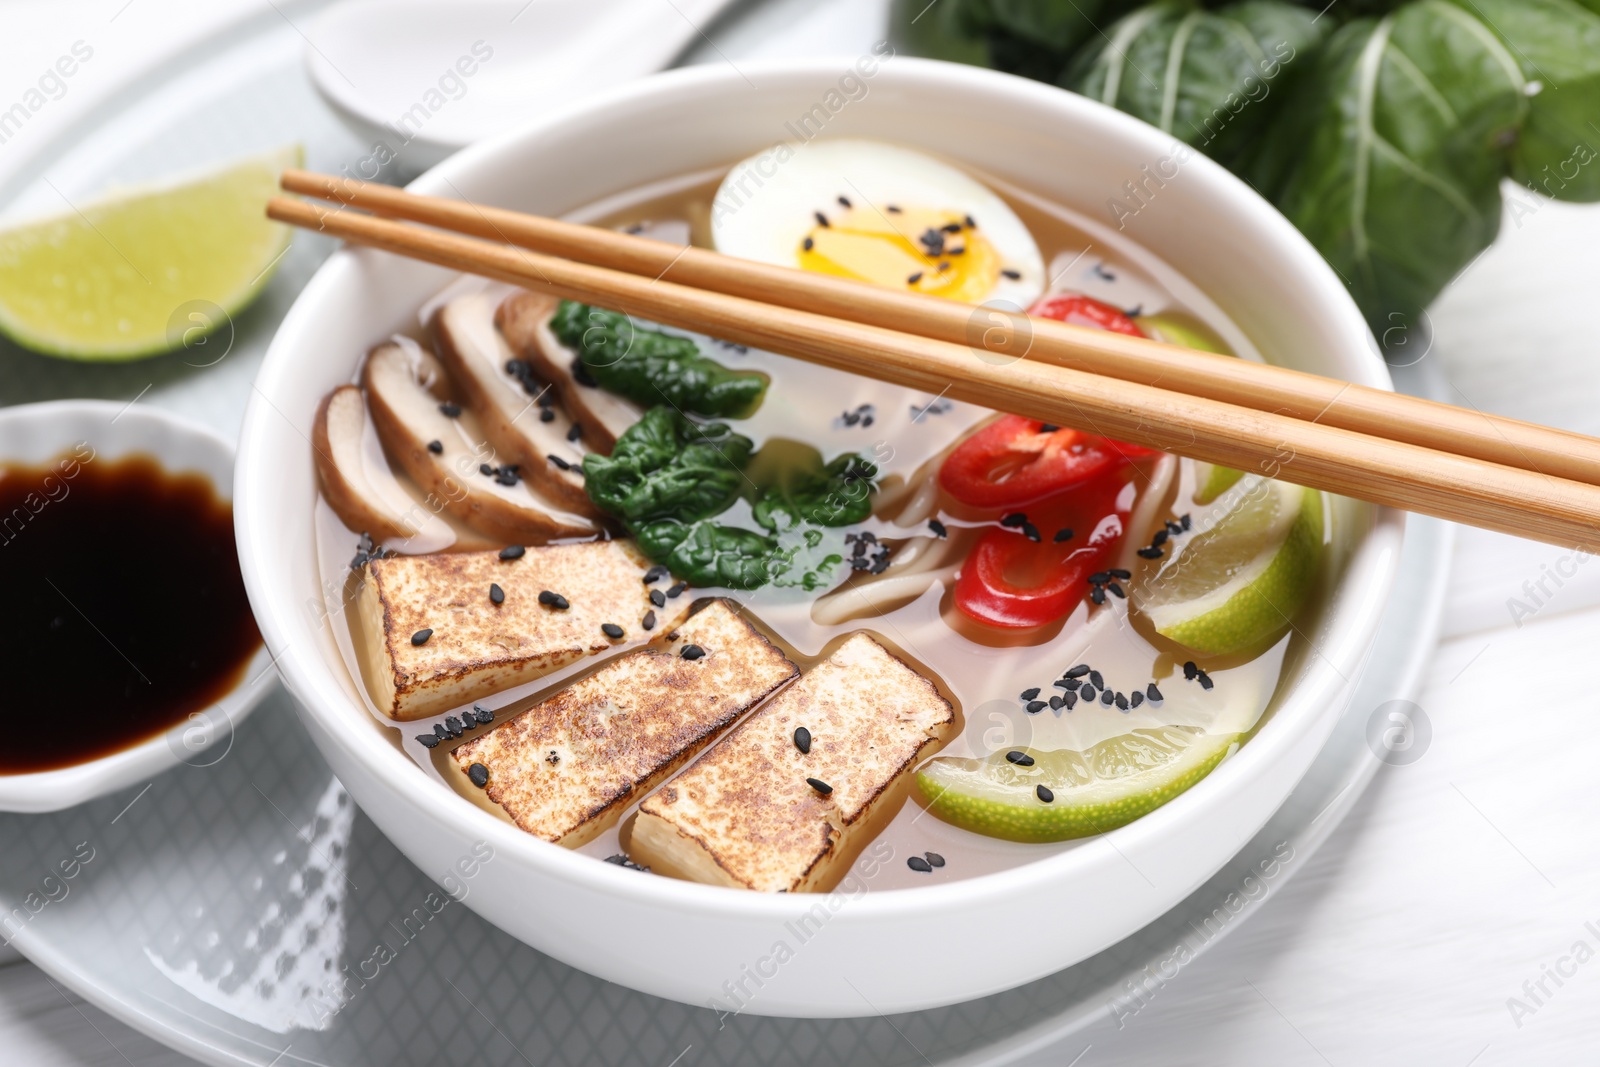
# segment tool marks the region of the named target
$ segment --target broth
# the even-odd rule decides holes
[[[942,456],[992,411],[742,346],[715,345],[710,353],[733,369],[762,371],[771,378],[766,402],[748,419],[726,421],[771,456],[808,445],[828,457],[858,450],[879,465],[881,482],[872,517],[864,525],[911,574],[890,595],[853,575],[833,592],[818,596],[789,588],[734,592],[695,587],[695,596],[727,595],[745,606],[773,641],[804,669],[846,634],[864,629],[936,684],[957,710],[957,730],[940,755],[980,755],[1022,746],[1080,749],[1156,722],[1245,735],[1257,727],[1275,692],[1286,658],[1303,639],[1293,632],[1250,657],[1207,661],[1212,691],[1185,680],[1181,665],[1191,656],[1128,618],[1125,601],[1094,611],[1086,601],[1062,622],[1033,631],[1003,633],[965,622],[951,604],[954,571],[981,530],[994,524],[951,499],[928,474]],[[1159,313],[1219,342],[1241,358],[1260,359],[1246,337],[1192,284],[1112,230],[982,174],[974,174],[1004,199],[1030,229],[1050,267],[1051,289],[1071,289],[1146,316]],[[911,798],[879,837],[900,861],[876,865],[870,888],[908,887],[993,873],[1077,846],[1077,841],[1030,844],[985,837],[940,820]],[[696,245],[709,245],[709,207],[724,170],[688,176],[571,214],[579,221],[669,235],[687,233]],[[1194,463],[1156,454],[1129,467],[1129,483],[1138,498],[1115,565],[1132,569],[1155,528],[1181,515],[1196,486]],[[1157,714],[1149,704],[1125,711],[1099,704],[1028,714],[1019,693],[1040,687],[1048,697],[1052,679],[1077,663],[1089,663],[1118,691],[1131,692],[1156,683],[1165,698]],[[361,696],[394,743],[458,793],[503,819],[508,817],[454,765],[444,744],[430,752],[411,738],[444,716],[396,725],[374,708]],[[316,519],[326,590],[344,590],[355,535],[319,500]],[[600,656],[481,702],[497,710],[496,724],[603,665]],[[620,851],[615,828],[579,850],[601,858]],[[903,860],[930,849],[948,861],[930,873],[910,869]],[[333,630],[353,679],[359,671],[347,627]],[[750,527],[749,505],[741,500],[718,521]],[[446,291],[451,295],[497,287],[469,277]],[[948,539],[928,537],[930,518],[945,525]]]

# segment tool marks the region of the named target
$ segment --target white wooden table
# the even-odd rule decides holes
[[[1600,1062],[1594,1043],[1600,1012],[1600,862],[1595,858],[1600,802],[1593,769],[1600,749],[1600,695],[1587,676],[1600,634],[1600,565],[1565,550],[1465,529],[1460,534],[1442,643],[1419,701],[1434,727],[1431,745],[1415,764],[1387,768],[1313,862],[1244,926],[1172,981],[1120,1028],[1108,1021],[1035,1058],[1039,1064],[1430,1065],[1572,1064]],[[1433,359],[1444,369],[1455,402],[1600,435],[1600,361],[1594,312],[1600,288],[1600,209],[1540,202],[1529,193],[1515,193],[1528,209],[1508,218],[1500,243],[1460,278],[1435,309]],[[186,0],[98,0],[66,10],[45,0],[12,0],[0,9],[0,102],[17,99],[62,49],[78,38],[92,41],[97,54],[61,101],[52,101],[2,153],[65,122],[134,63],[147,41],[227,15]],[[35,968],[0,949],[0,1062],[43,1067],[191,1064],[60,989]]]

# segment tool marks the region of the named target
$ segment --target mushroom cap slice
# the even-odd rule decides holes
[[[556,298],[527,291],[519,291],[504,299],[495,315],[495,321],[510,348],[531,365],[537,377],[553,386],[566,410],[583,428],[584,440],[592,451],[608,456],[622,432],[639,420],[644,412],[637,404],[597,386],[580,383],[572,372],[578,353],[564,346],[548,327],[559,302]]]
[[[571,440],[572,421],[555,403],[558,394],[539,396],[545,387],[535,386],[531,392],[506,367],[515,355],[495,325],[496,296],[488,293],[476,293],[451,300],[434,311],[427,326],[436,352],[475,415],[487,439],[499,453],[520,465],[523,476],[546,496],[575,513],[599,516],[588,496],[580,468],[586,450],[581,439]],[[576,468],[561,468],[547,458],[558,455]]]
[[[360,389],[352,384],[332,390],[319,405],[312,431],[313,453],[325,499],[342,522],[353,531],[369,533],[375,539],[414,554],[464,547],[452,527],[402,485],[385,462]]]
[[[600,529],[593,519],[564,509],[522,481],[503,486],[493,473],[485,475],[482,468],[499,469],[508,461],[485,441],[469,411],[452,417],[418,377],[425,356],[419,345],[405,338],[396,338],[372,349],[361,373],[373,421],[386,454],[438,505],[471,527],[503,543],[542,544],[555,539],[593,535]]]

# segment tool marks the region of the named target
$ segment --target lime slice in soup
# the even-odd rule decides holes
[[[1197,516],[1193,536],[1174,539],[1172,552],[1157,566],[1138,575],[1132,594],[1134,606],[1162,636],[1199,653],[1219,656],[1257,650],[1286,630],[1314,587],[1323,541],[1323,510],[1321,493],[1253,475],[1242,478],[1220,498],[1207,515]]]
[[[1239,734],[1213,735],[1193,726],[1167,725],[1114,736],[1083,750],[1009,750],[981,758],[935,757],[916,773],[916,783],[931,812],[958,826],[988,836],[1027,842],[1058,841],[1101,833],[1123,825],[1164,804],[1202,778],[1237,745]]]
[[[302,161],[299,146],[291,146],[176,183],[127,191],[79,205],[62,214],[0,231],[0,330],[22,345],[43,353],[81,360],[126,360],[152,355],[193,342],[246,305],[266,283],[289,242],[289,228],[264,217],[265,201],[277,192],[279,172]]]
[[[1195,504],[1205,505],[1213,502],[1242,478],[1245,472],[1196,460],[1194,464],[1195,480],[1195,487],[1192,498]]]

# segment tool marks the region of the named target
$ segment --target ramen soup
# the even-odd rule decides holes
[[[1294,623],[1318,598],[1333,534],[1331,502],[1313,491],[1107,439],[1088,426],[1055,426],[467,277],[421,308],[416,332],[378,342],[353,380],[325,400],[317,425],[319,543],[330,617],[354,685],[395,744],[460,796],[537,837],[634,870],[757,891],[828,890],[855,865],[875,890],[971,877],[1026,863],[1144,815],[1196,783],[1252,736],[1302,641]],[[649,237],[973,304],[1027,309],[1032,315],[1255,359],[1249,340],[1192,284],[1116,232],[1019,189],[889,143],[839,140],[766,151],[728,170],[692,175],[595,206],[577,217]]]

